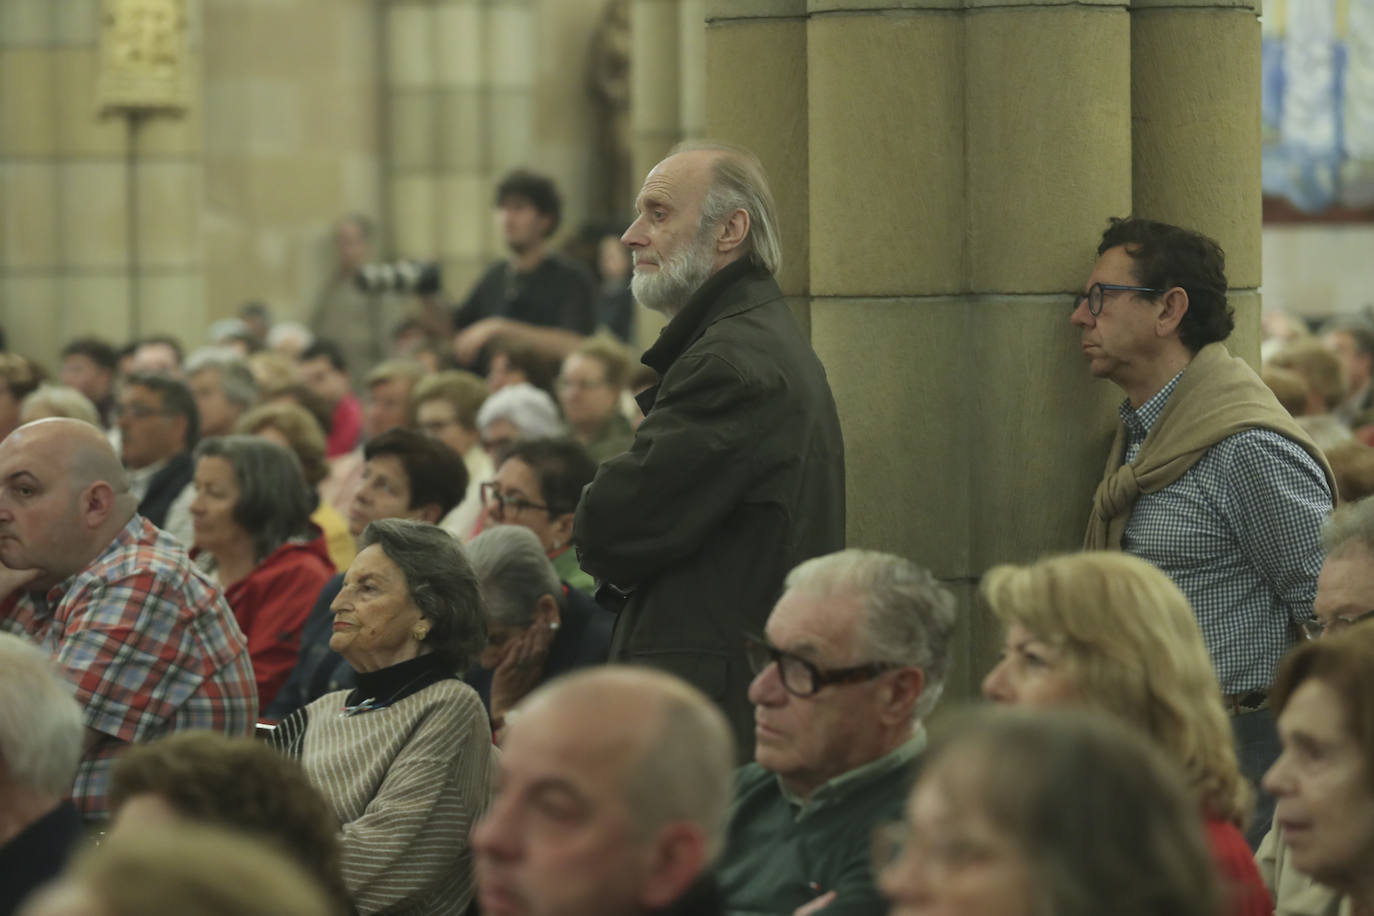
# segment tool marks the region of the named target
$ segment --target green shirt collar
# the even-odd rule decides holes
[[[796,811],[795,820],[800,821],[809,815],[841,801],[852,792],[885,775],[910,765],[927,744],[927,736],[923,723],[917,723],[910,738],[888,753],[867,763],[834,777],[812,791],[808,797],[803,798],[790,790],[778,780],[779,789],[783,797]]]

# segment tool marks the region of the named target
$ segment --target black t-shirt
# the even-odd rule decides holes
[[[586,335],[593,333],[596,326],[596,284],[591,272],[584,265],[556,253],[549,253],[532,272],[518,273],[508,261],[499,262],[488,269],[454,313],[454,330],[459,331],[484,318],[503,317],[539,326],[560,328]]]

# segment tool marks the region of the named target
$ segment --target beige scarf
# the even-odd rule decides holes
[[[1231,355],[1221,343],[1211,343],[1199,351],[1183,373],[1165,407],[1153,425],[1133,462],[1122,464],[1126,441],[1125,426],[1119,426],[1110,451],[1103,479],[1097,488],[1084,542],[1084,549],[1120,549],[1123,533],[1136,499],[1142,494],[1155,493],[1174,483],[1215,444],[1234,434],[1251,429],[1269,429],[1302,446],[1322,468],[1334,501],[1337,489],[1329,463],[1307,434],[1299,427],[1247,363]]]

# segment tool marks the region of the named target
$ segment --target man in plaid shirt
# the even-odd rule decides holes
[[[99,429],[78,421],[50,418],[20,427],[0,445],[0,628],[31,639],[50,652],[84,709],[85,748],[71,796],[86,819],[107,818],[106,782],[115,758],[128,743],[147,741],[180,729],[205,728],[233,735],[251,735],[258,710],[255,683],[245,641],[219,589],[193,568],[180,544],[138,515],[126,473]]]

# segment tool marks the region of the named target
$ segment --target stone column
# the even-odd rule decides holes
[[[805,244],[785,235],[786,285],[810,294],[812,340],[827,368],[846,435],[850,545],[898,552],[930,568],[958,594],[964,607],[950,688],[953,697],[974,693],[999,638],[973,599],[977,581],[988,566],[1078,546],[1110,432],[1115,392],[1089,378],[1068,320],[1070,295],[1091,269],[1095,243],[1108,215],[1130,207],[1130,28],[1124,3],[963,3],[959,0],[762,0],[716,5],[708,34],[708,133],[759,147],[783,207],[785,234],[800,214],[806,221]],[[782,100],[777,110],[759,109],[758,97]]]
[[[41,0],[0,0],[0,210],[0,300],[11,347],[54,367],[62,343],[74,336],[92,333],[120,343],[134,333],[170,332],[193,344],[203,337],[205,314],[199,194],[203,179],[199,88],[200,2],[187,2],[193,87],[190,115],[180,118],[150,118],[139,130],[130,163],[130,132],[122,118],[99,119],[95,94],[99,62],[100,4],[95,0],[48,3]],[[131,276],[130,241],[136,237],[138,262]]]
[[[632,193],[636,193],[645,174],[681,139],[680,56],[681,26],[678,0],[631,0],[631,71],[630,92]]]
[[[1261,225],[1260,84],[1261,33],[1256,5],[1250,0],[1132,0],[1131,31],[1133,138],[1133,211],[1138,215],[1194,228],[1217,240],[1226,254],[1228,278],[1237,326],[1229,347],[1258,367],[1261,265]]]
[[[803,326],[809,326],[810,246],[809,126],[807,84],[808,62],[806,0],[719,0],[707,9],[706,73],[718,75],[707,82],[707,118],[711,138],[736,143],[758,154],[769,176],[778,211],[784,264],[777,279]]]

